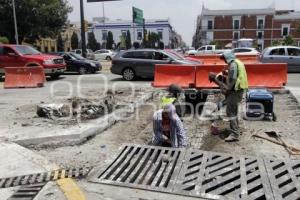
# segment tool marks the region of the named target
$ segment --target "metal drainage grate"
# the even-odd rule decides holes
[[[183,149],[175,149],[159,147],[147,146],[136,146],[125,145],[122,149],[120,153],[110,166],[109,166],[102,172],[100,174],[96,168],[95,173],[89,181],[123,186],[161,191],[167,192],[172,190],[177,175],[180,168],[180,163],[182,163],[183,155]]]
[[[147,146],[125,145],[116,159],[110,165],[99,171],[99,167],[92,172],[90,181],[95,182],[165,192],[170,192],[174,194],[212,199],[236,199],[259,200],[272,200],[277,199],[300,200],[300,161],[287,161],[281,160],[277,161],[265,159],[259,157],[243,156],[238,157],[234,155],[189,149],[188,150]]]
[[[50,181],[54,181],[59,179],[68,178],[79,178],[84,176],[87,175],[90,170],[90,168],[74,168],[70,169],[63,169],[51,171],[50,172],[40,173],[27,175],[15,177],[5,178],[1,178],[0,181],[0,188],[5,188],[18,186],[25,185],[29,185],[33,184],[46,182]]]
[[[300,184],[299,180],[300,170],[300,161],[296,161],[292,162],[279,160],[265,160],[266,166],[269,176],[274,195],[277,199],[284,199],[299,200],[300,198]]]
[[[8,200],[33,200],[36,196],[42,189],[45,185],[47,183],[40,183],[38,184],[31,185],[25,186],[23,186],[14,193]]]
[[[273,199],[272,194],[263,161],[262,159],[253,157],[238,157],[226,154],[190,150],[186,156],[186,162],[182,169],[177,182],[177,186],[176,190],[185,195],[196,196],[207,198],[219,199],[223,197],[230,199]]]

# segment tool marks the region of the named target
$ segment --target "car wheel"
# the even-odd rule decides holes
[[[135,77],[135,73],[134,70],[130,68],[126,68],[125,70],[124,68],[122,75],[123,73],[123,78],[128,81],[130,81],[134,80],[136,76]]]
[[[79,72],[80,75],[82,75],[86,74],[86,68],[84,67],[80,67]]]
[[[113,59],[109,56],[107,56],[106,59],[107,61],[111,61]]]

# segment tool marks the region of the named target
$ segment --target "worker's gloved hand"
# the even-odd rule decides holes
[[[211,82],[215,81],[216,78],[216,74],[212,72],[210,72],[209,75],[209,81]]]

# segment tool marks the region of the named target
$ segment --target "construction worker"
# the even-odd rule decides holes
[[[161,109],[155,112],[153,118],[153,128],[154,134],[152,142],[153,144],[154,145],[166,147],[182,148],[187,146],[187,138],[185,130],[183,126],[183,124],[176,112],[175,107],[173,104],[167,104]]]
[[[228,65],[225,70],[226,71],[225,76],[227,76],[226,81],[222,80],[216,75],[211,73],[209,76],[209,79],[217,84],[226,97],[225,101],[227,105],[226,110],[226,114],[229,119],[230,125],[229,132],[229,136],[224,140],[227,142],[238,141],[240,133],[238,123],[238,107],[241,102],[243,97],[244,91],[248,89],[248,84],[247,75],[244,64],[240,60],[236,59],[235,55],[230,52],[225,52],[221,57]]]
[[[184,93],[181,87],[175,84],[172,84],[168,87],[167,92],[168,90],[168,95],[162,97],[161,100],[161,107],[162,107],[168,104],[172,104],[175,105],[176,111],[176,112],[180,118],[184,117],[185,113],[185,104],[184,106],[185,98]]]

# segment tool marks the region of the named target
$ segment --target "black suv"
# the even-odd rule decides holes
[[[119,53],[113,58],[112,63],[111,72],[114,74],[122,75],[124,79],[129,81],[133,80],[137,77],[149,78],[153,78],[154,76],[155,65],[158,64],[199,64],[192,61],[185,60],[184,58],[175,55],[163,50],[147,49],[140,49],[138,50],[131,50],[123,51]]]

